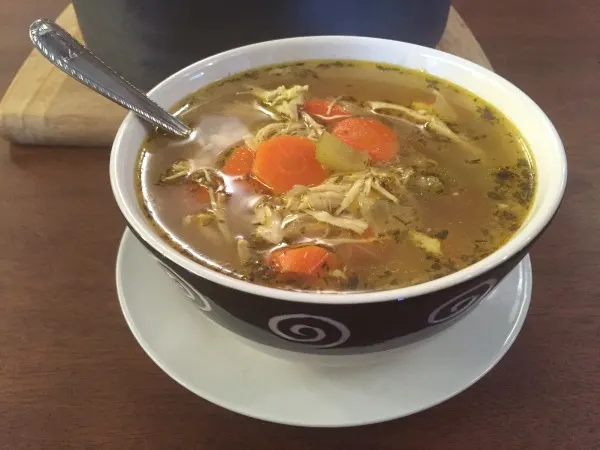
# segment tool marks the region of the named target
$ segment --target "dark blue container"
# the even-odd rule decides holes
[[[379,0],[375,1],[357,0],[255,0],[247,2],[184,0],[73,0],[84,41],[100,58],[141,88],[149,89],[167,76],[192,63],[213,54],[236,47],[262,41],[280,38],[313,35],[357,35],[399,40],[434,47],[440,39],[445,27],[451,0]]]

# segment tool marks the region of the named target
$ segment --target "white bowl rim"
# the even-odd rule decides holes
[[[124,198],[121,179],[116,175],[121,153],[132,150],[121,145],[128,132],[128,128],[140,120],[133,112],[128,113],[117,131],[111,151],[110,162],[110,180],[115,199],[128,224],[146,243],[168,260],[182,267],[195,275],[225,287],[259,296],[295,302],[318,304],[366,304],[414,297],[434,293],[457,285],[486,273],[510,259],[529,245],[544,229],[556,214],[564,193],[567,177],[567,161],[562,142],[555,128],[547,116],[533,100],[513,84],[491,71],[472,62],[445,52],[409,43],[378,38],[351,36],[308,36],[272,40],[239,47],[205,58],[186,67],[165,79],[148,92],[149,97],[182,78],[205,67],[217,64],[221,60],[261,48],[265,49],[288,45],[301,41],[321,45],[335,44],[343,41],[367,44],[374,44],[386,42],[397,44],[399,49],[410,48],[456,65],[460,65],[481,76],[490,77],[500,84],[518,95],[536,111],[538,121],[543,121],[560,154],[558,186],[549,208],[532,218],[530,222],[517,231],[508,242],[488,256],[474,264],[440,278],[412,286],[379,291],[327,293],[311,291],[297,291],[268,287],[237,279],[204,266],[183,255],[158,236],[144,217],[136,211],[137,205],[130,205]]]

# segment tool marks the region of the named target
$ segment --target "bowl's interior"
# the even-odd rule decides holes
[[[445,277],[415,286],[400,289],[364,294],[322,294],[294,292],[260,286],[230,278],[207,269],[178,253],[159,238],[143,217],[134,188],[134,174],[137,154],[148,129],[144,122],[130,113],[121,126],[114,142],[111,158],[111,180],[116,199],[127,221],[143,239],[170,259],[196,274],[225,285],[257,294],[285,299],[310,302],[342,301],[349,303],[375,301],[418,295],[444,288],[482,273],[514,255],[540,233],[552,217],[560,202],[566,181],[566,161],[561,141],[548,118],[532,100],[512,84],[490,71],[460,58],[439,51],[400,42],[358,37],[312,37],[272,41],[231,50],[191,65],[161,83],[150,91],[150,96],[162,106],[170,107],[189,94],[206,85],[236,72],[273,64],[310,59],[350,59],[382,62],[422,70],[460,85],[498,108],[515,124],[528,144],[534,157],[537,170],[537,192],[531,211],[520,229],[507,244],[480,262]]]

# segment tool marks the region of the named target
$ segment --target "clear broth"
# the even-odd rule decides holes
[[[235,277],[278,288],[335,292],[390,289],[422,283],[457,271],[482,259],[503,245],[521,226],[530,208],[535,193],[535,167],[526,144],[516,128],[496,109],[471,93],[451,83],[422,72],[393,66],[354,61],[305,61],[297,63],[266,67],[234,75],[197,91],[174,108],[183,120],[199,131],[195,138],[184,142],[171,139],[155,131],[151,133],[140,152],[137,181],[140,200],[152,225],[172,246],[197,262]],[[184,225],[182,218],[198,212],[202,207],[190,192],[189,183],[167,184],[157,182],[171,164],[180,159],[200,160],[218,170],[229,153],[242,143],[245,136],[270,123],[270,117],[246,105],[254,99],[248,92],[247,84],[267,89],[300,84],[309,86],[308,97],[347,99],[352,102],[383,101],[405,106],[415,102],[430,103],[441,95],[455,116],[448,126],[469,141],[469,148],[439,136],[423,133],[403,120],[389,116],[373,116],[394,129],[400,141],[398,156],[391,164],[413,169],[424,177],[430,172],[444,182],[443,193],[409,187],[411,207],[416,208],[416,218],[407,226],[437,240],[441,246],[441,254],[426,251],[403,233],[387,239],[359,244],[340,244],[329,249],[338,255],[344,276],[324,276],[317,279],[277,274],[267,263],[268,245],[263,245],[253,261],[240,263],[238,247],[221,239],[218,232],[200,233],[197,226]],[[248,217],[248,207],[261,194],[237,189],[231,179],[224,175],[227,188],[226,222],[232,236],[250,237],[254,227]],[[273,244],[271,250],[282,247]]]

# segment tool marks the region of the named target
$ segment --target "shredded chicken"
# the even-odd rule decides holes
[[[301,210],[309,209],[330,211],[338,207],[342,202],[344,198],[344,194],[335,191],[323,192],[309,192],[302,197],[301,201],[297,204],[296,209]]]
[[[321,185],[309,188],[302,186],[296,186],[289,191],[285,196],[285,207],[291,211],[299,211],[307,209],[320,210],[331,210],[338,207],[344,198],[344,191],[348,189],[343,186],[339,186],[331,184],[327,186]]]
[[[247,137],[245,140],[246,144],[255,149],[260,143],[277,136],[289,135],[294,136],[302,136],[313,140],[317,140],[322,130],[306,123],[302,121],[297,121],[295,122],[279,122],[271,123],[259,129],[253,137]],[[316,125],[320,127],[320,125],[315,123]]]
[[[397,204],[399,199],[381,185],[384,181],[394,184],[396,190],[405,191],[404,186],[408,181],[408,175],[412,173],[412,169],[405,170],[399,169],[388,171],[384,171],[376,169],[372,169],[366,172],[348,174],[331,177],[321,184],[314,187],[296,186],[284,196],[284,209],[288,211],[317,211],[333,212],[337,217],[353,205],[357,205],[363,216],[371,198],[375,199],[379,197]]]
[[[281,223],[282,228],[285,228],[289,225],[297,220],[302,217],[300,214],[288,214],[288,215],[284,217]]]
[[[334,98],[333,98],[331,102],[329,104],[327,108],[326,113],[328,116],[332,114],[331,113],[333,109],[339,102],[342,97],[343,96],[339,96]]]
[[[267,105],[261,103],[255,100],[252,104],[255,109],[261,112],[266,115],[270,118],[275,121],[281,121],[284,119],[280,113],[271,107]]]
[[[225,210],[226,194],[222,193],[219,193],[215,195],[213,190],[209,188],[209,194],[211,198],[211,203],[215,202],[214,203],[214,214],[217,222],[217,226],[222,235],[226,242],[233,242],[233,237],[229,229],[225,216]],[[216,202],[214,201],[216,196]]]
[[[169,167],[161,177],[160,181],[164,183],[174,181],[186,177],[190,174],[191,166],[191,160],[178,160]]]
[[[173,163],[160,178],[160,183],[176,183],[185,182],[191,180],[206,187],[210,187],[216,190],[223,187],[224,183],[222,178],[214,167],[201,166],[195,160],[180,160]]]
[[[226,222],[225,214],[226,194],[221,192],[217,193],[215,191],[212,187],[208,187],[208,191],[211,207],[198,213],[186,216],[183,219],[184,225],[188,226],[194,223],[204,229],[215,223],[218,230],[226,242],[233,242],[233,237]]]
[[[409,230],[409,236],[413,242],[427,252],[433,255],[438,257],[442,256],[441,246],[441,242],[439,239],[433,238],[423,233],[413,230]]]
[[[249,244],[247,240],[242,238],[238,238],[240,239],[237,239],[237,249],[238,257],[241,263],[245,264],[251,260],[251,253],[249,249]]]
[[[204,211],[199,213],[188,215],[183,218],[184,225],[196,224],[202,227],[211,224],[215,219],[214,214],[210,211]]]
[[[309,132],[304,124],[300,122],[275,122],[267,125],[258,130],[255,135],[254,138],[255,143],[258,144],[271,138],[276,136],[287,135],[305,135]]]
[[[368,227],[368,223],[363,220],[354,218],[349,216],[345,216],[337,217],[330,214],[324,211],[307,211],[307,213],[317,220],[321,222],[327,223],[337,227],[350,230],[358,234],[362,234]]]
[[[276,223],[274,223],[268,226],[260,226],[256,228],[255,233],[256,237],[260,238],[265,241],[271,244],[280,244],[283,240],[283,233],[281,227],[278,227]]]
[[[295,185],[284,195],[288,198],[290,198],[295,197],[303,194],[309,190],[310,189],[303,185]],[[315,188],[311,188],[311,190],[313,189]]]
[[[344,244],[363,244],[368,243],[379,242],[385,239],[392,239],[386,236],[381,237],[363,238],[318,238],[310,241],[315,241],[317,244],[329,247],[333,247]]]
[[[164,173],[160,178],[160,182],[165,183],[177,181],[180,181],[187,178],[205,175],[209,177],[208,173],[216,171],[214,167],[202,166],[193,160],[178,160],[173,163]]]
[[[373,182],[373,178],[370,177],[366,179],[364,188],[362,194],[365,196],[363,197],[368,197],[371,191],[372,186]]]
[[[255,209],[255,218],[254,223],[259,225],[255,230],[256,236],[272,244],[278,244],[282,242],[284,236],[283,231],[282,218],[280,214],[267,205],[261,205]]]
[[[348,184],[336,184],[326,181],[319,185],[310,188],[310,192],[332,192],[345,193],[348,189]]]
[[[343,271],[339,269],[335,269],[329,273],[330,276],[341,279],[347,279],[347,277],[345,273]]]
[[[431,120],[426,124],[426,128],[434,132],[440,136],[444,137],[454,142],[462,145],[474,151],[476,150],[479,151],[468,139],[453,132],[446,124],[446,123],[436,117],[431,117]]]
[[[430,114],[423,110],[417,111],[408,107],[386,102],[370,101],[365,103],[372,112],[377,113],[384,111],[395,111],[399,112],[404,116],[419,125],[423,125],[427,129],[442,137],[446,138],[455,143],[461,145],[471,152],[480,155],[484,153],[466,137],[456,133],[449,128],[444,121],[432,114]]]
[[[304,123],[308,131],[306,137],[313,140],[318,140],[319,138],[325,130],[325,126],[322,125],[317,122],[306,112],[302,112],[301,115]]]
[[[377,179],[373,179],[372,187],[378,192],[382,195],[387,198],[391,201],[395,203],[398,203],[398,199],[395,197],[389,192],[384,188],[382,187],[380,183]]]
[[[251,87],[249,91],[261,101],[254,103],[254,107],[270,117],[274,122],[266,125],[257,131],[254,136],[245,136],[244,141],[250,148],[255,149],[262,142],[273,137],[284,135],[302,136],[317,141],[326,128],[317,122],[308,114],[298,109],[304,102],[304,97],[308,87],[295,85],[289,88],[281,86],[273,90],[266,90],[256,87]]]
[[[338,215],[345,210],[349,205],[355,201],[362,189],[365,182],[365,178],[363,177],[354,182],[352,186],[345,196],[344,199],[339,207],[336,211],[337,216]]]
[[[257,87],[250,87],[251,92],[265,104],[271,107],[280,114],[290,120],[297,121],[299,117],[298,107],[303,104],[305,95],[308,90],[308,86],[295,85],[287,89],[285,86],[280,86],[273,90],[267,90]]]
[[[392,103],[387,102],[373,101],[369,101],[365,103],[368,108],[373,112],[377,113],[383,111],[398,111],[404,116],[410,119],[414,122],[421,125],[425,124],[431,120],[431,116],[414,110],[410,108]]]

